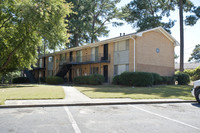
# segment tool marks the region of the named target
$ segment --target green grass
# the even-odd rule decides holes
[[[83,93],[91,98],[123,98],[142,99],[175,99],[194,100],[194,96],[193,98],[190,91],[192,87],[193,86],[185,85],[165,85],[150,87],[135,87],[135,88],[124,86],[109,85],[105,86],[75,86],[77,89]]]
[[[30,99],[28,100],[35,99],[63,99],[65,96],[64,91],[62,87],[63,86],[59,86],[43,85],[14,85],[10,86],[0,86],[0,104],[3,104],[5,100],[25,100]]]

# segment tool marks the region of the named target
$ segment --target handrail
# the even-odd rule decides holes
[[[88,54],[90,55],[82,56],[72,56],[71,59],[69,55],[65,60],[60,60],[60,65],[66,64],[81,63],[93,63],[104,62],[108,62],[110,61],[110,57],[109,53],[108,56],[104,56],[104,54]]]

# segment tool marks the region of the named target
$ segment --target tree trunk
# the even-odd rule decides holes
[[[73,47],[75,47],[79,46],[79,40],[78,42],[79,37],[78,34],[75,34],[74,37],[75,43]]]
[[[96,22],[95,18],[96,19],[94,15],[93,18],[92,29],[91,42],[92,44],[94,41],[94,32],[95,28],[94,30],[95,24],[95,20]]]
[[[183,72],[184,70],[184,37],[183,22],[183,0],[179,0],[179,9],[180,23],[180,71]]]

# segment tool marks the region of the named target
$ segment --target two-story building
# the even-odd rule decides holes
[[[33,70],[33,74],[35,75],[35,78],[41,77],[54,76],[58,76],[69,79],[67,80],[71,82],[73,78],[77,76],[95,74],[100,74],[105,77],[105,81],[110,83],[115,75],[118,75],[125,71],[136,72],[134,71],[151,72],[157,73],[163,76],[170,76],[174,75],[174,47],[179,45],[178,41],[174,38],[167,32],[161,27],[156,28],[152,29],[146,31],[125,35],[86,45],[72,48],[49,54],[40,56],[39,62],[42,69]]]

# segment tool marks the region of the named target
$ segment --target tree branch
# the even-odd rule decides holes
[[[12,17],[11,15],[10,17],[6,19],[0,27],[0,29],[4,27],[4,24],[8,22]]]
[[[24,38],[21,42],[21,43],[20,43],[16,46],[8,56],[8,57],[2,66],[1,65],[0,71],[4,71],[2,70],[5,69],[11,60],[13,55],[15,54],[18,49],[20,45],[22,43],[23,43],[25,39]]]
[[[110,18],[108,17],[100,26],[93,34],[97,33],[104,25]]]

